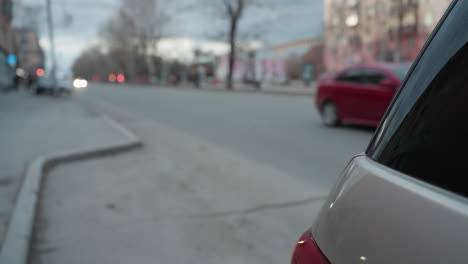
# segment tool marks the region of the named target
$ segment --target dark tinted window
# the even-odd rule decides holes
[[[379,85],[381,81],[382,81],[388,77],[382,72],[377,70],[371,69],[365,69],[364,72],[364,77],[365,83],[375,85]]]
[[[358,68],[356,69],[351,69],[345,72],[339,76],[337,80],[341,82],[347,82],[363,84],[368,84],[377,85],[383,80],[387,78],[385,74],[383,72],[373,69]]]
[[[466,175],[468,171],[466,152],[468,148],[468,106],[468,76],[465,71],[468,67],[468,37],[465,26],[468,22],[468,1],[459,1],[455,6],[415,67],[373,140],[368,150],[368,154],[378,162],[409,175],[464,196],[468,196],[468,187]]]
[[[351,69],[347,71],[346,71],[340,75],[337,79],[338,81],[343,82],[361,83],[365,83],[364,72],[362,69]]]

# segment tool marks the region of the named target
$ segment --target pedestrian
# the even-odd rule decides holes
[[[21,81],[21,77],[17,74],[15,74],[13,80],[13,87],[16,91],[19,87],[20,81]]]
[[[200,88],[200,76],[198,71],[198,67],[196,66],[192,68],[192,75],[193,81],[195,88]]]

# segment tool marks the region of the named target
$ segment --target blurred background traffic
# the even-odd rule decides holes
[[[152,0],[93,1],[43,0],[0,0],[0,59],[2,74],[2,90],[21,85],[31,86],[38,77],[48,76],[53,79],[67,79],[82,78],[91,82],[142,83],[158,85],[200,84],[224,86],[228,89],[243,84],[258,88],[270,85],[298,85],[308,87],[323,73],[336,72],[357,63],[394,62],[412,62],[450,2],[449,0],[325,0],[291,1],[271,0],[201,1],[182,0],[169,2]]]

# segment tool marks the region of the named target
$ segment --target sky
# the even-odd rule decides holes
[[[62,74],[68,74],[73,61],[85,48],[98,40],[100,28],[116,11],[119,7],[119,0],[51,0],[53,4],[53,11],[56,52],[57,60]],[[265,0],[264,7],[246,12],[241,24],[241,32],[249,32],[252,27],[259,29],[259,37],[267,46],[286,42],[314,37],[320,34],[322,25],[323,0]],[[226,27],[225,22],[217,18],[205,8],[194,8],[199,0],[174,0],[161,2],[171,3],[170,10],[175,11],[167,30],[169,36],[176,39],[211,40],[216,36],[219,40],[220,32],[224,32]],[[45,6],[46,0],[15,0],[15,5],[33,5],[38,7],[38,25],[41,44],[47,53],[49,48],[48,33],[46,25]],[[14,23],[21,24],[19,15]]]

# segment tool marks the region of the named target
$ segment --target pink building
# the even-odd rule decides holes
[[[414,60],[431,32],[452,0],[324,0],[324,62],[326,71],[336,71],[354,63],[369,63],[381,61],[392,62],[410,62]]]
[[[314,78],[322,71],[322,58],[321,53],[322,41],[319,37],[293,41],[245,51],[243,52],[239,51],[234,66],[234,73],[233,77],[234,81],[239,82],[249,80],[261,81],[263,83],[284,83],[291,80],[302,78],[302,72],[305,65],[309,66],[311,77]],[[216,75],[219,80],[225,80],[228,72],[228,59],[227,55],[219,58],[216,71]]]

